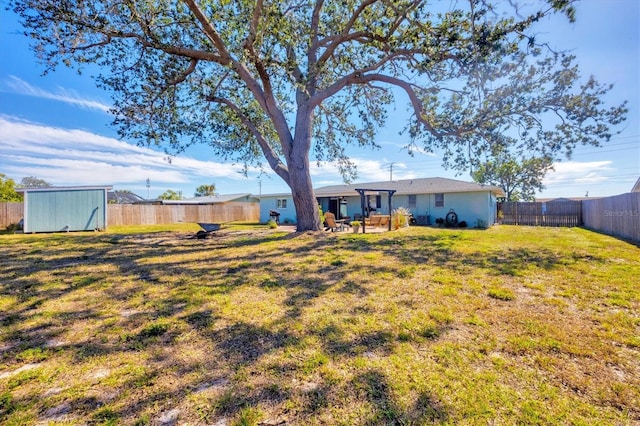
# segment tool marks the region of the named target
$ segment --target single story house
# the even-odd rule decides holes
[[[497,222],[497,198],[506,195],[500,187],[444,178],[435,177],[418,179],[335,185],[314,189],[315,195],[323,211],[330,211],[338,218],[353,218],[357,215],[361,215],[364,207],[365,215],[372,213],[388,214],[397,207],[404,207],[410,211],[421,225],[434,224],[437,218],[444,219],[450,211],[456,213],[458,221],[466,221],[469,227],[485,227]],[[260,221],[267,222],[271,217],[271,210],[280,213],[280,222],[295,222],[295,210],[291,193],[260,195]],[[389,208],[389,195],[392,191],[391,204]],[[357,189],[363,193],[363,200]]]
[[[108,199],[108,204],[133,204],[144,203],[145,199],[134,193],[129,191],[109,191],[107,195]]]
[[[107,228],[107,193],[113,186],[74,186],[70,187],[20,188],[15,190],[24,195],[24,206],[23,229],[25,233],[75,231],[102,230]]]
[[[174,200],[155,200],[158,204],[167,205],[200,205],[223,204],[244,203],[255,204],[259,203],[259,199],[248,193],[243,193],[241,194],[218,194],[210,196],[204,196]]]

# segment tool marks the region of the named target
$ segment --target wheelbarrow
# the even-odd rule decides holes
[[[210,234],[221,229],[222,225],[221,223],[198,223],[198,224],[202,229],[197,232],[194,237],[194,238],[199,239],[203,239],[207,238]]]

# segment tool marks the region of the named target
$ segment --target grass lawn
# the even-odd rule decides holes
[[[0,424],[264,425],[289,424],[373,425],[378,424],[531,424],[620,425],[640,423],[640,247],[581,229],[498,226],[487,230],[452,230],[415,227],[379,234],[294,234],[258,226],[231,226],[204,240],[188,239],[198,228],[187,224],[172,228],[116,228],[104,233],[0,235]]]

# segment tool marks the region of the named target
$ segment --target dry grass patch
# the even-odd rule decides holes
[[[496,227],[485,231],[412,228],[381,234],[296,234],[254,226],[227,227],[206,240],[189,239],[195,230],[183,224],[175,230],[159,229],[141,233],[119,228],[103,234],[86,233],[0,236],[0,423],[9,425],[46,423],[103,424],[435,424],[632,424],[640,421],[640,290],[637,286],[639,247],[580,229]]]

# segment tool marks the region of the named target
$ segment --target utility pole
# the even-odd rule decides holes
[[[148,177],[146,181],[147,195],[147,200],[148,200],[150,196],[149,194],[150,184],[150,180]]]
[[[396,162],[392,162],[392,164],[391,162],[389,166],[390,174],[390,181],[394,180],[392,178],[393,170],[393,166],[395,163]]]

